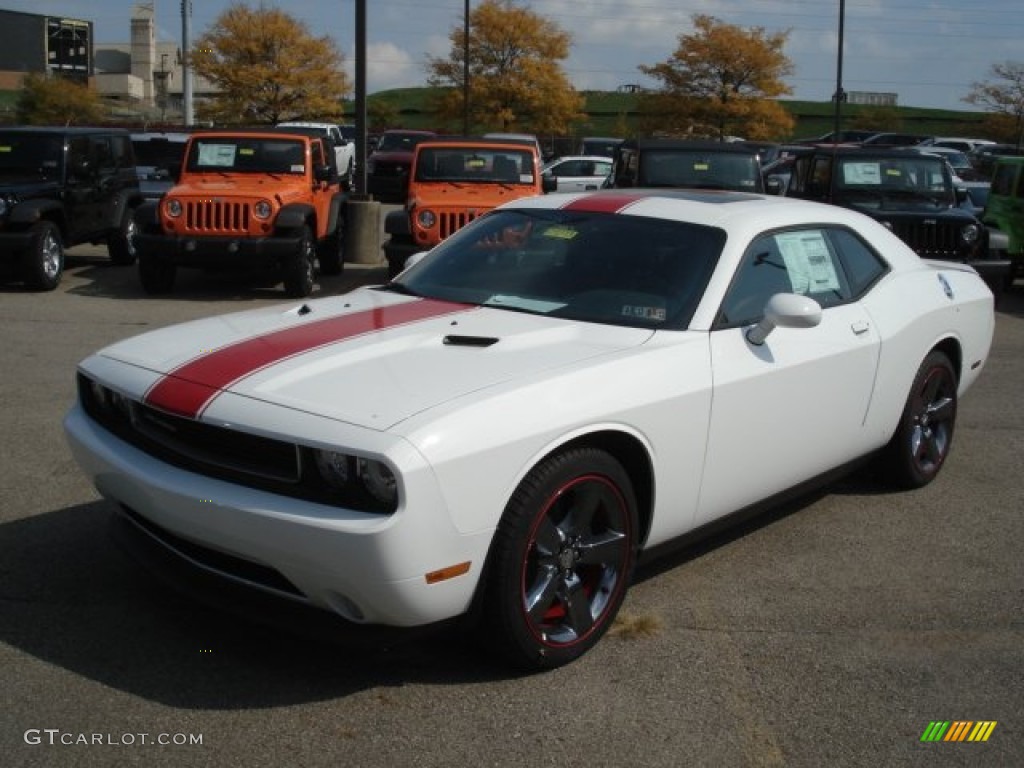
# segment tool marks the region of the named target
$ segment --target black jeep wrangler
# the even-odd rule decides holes
[[[106,242],[112,262],[129,266],[136,260],[134,209],[142,201],[129,132],[117,129],[73,127],[0,127],[0,276],[22,281],[34,289],[52,290],[59,284],[63,272],[66,248],[77,244]]]
[[[612,188],[644,187],[649,188],[673,188],[727,190],[754,193],[777,193],[782,187],[775,181],[776,188],[766,188],[757,151],[746,145],[708,140],[638,139],[625,141],[616,146],[612,171],[604,186]]]
[[[943,157],[901,149],[853,147],[849,148],[821,148],[796,159],[787,192],[787,196],[818,201],[855,209],[883,223],[923,258],[953,261],[972,265],[997,294],[1005,281],[1011,265],[1004,255],[989,247],[987,228],[972,213],[957,207],[965,192],[954,188],[951,171]]]

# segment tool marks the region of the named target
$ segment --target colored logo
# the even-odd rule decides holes
[[[965,742],[983,742],[988,740],[997,724],[997,721],[931,721],[921,735],[920,742]]]

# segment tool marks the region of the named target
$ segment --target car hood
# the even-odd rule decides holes
[[[289,174],[207,174],[191,177],[178,183],[170,192],[174,197],[202,197],[207,196],[249,198],[255,196],[276,198],[285,203],[299,196],[308,197],[308,183],[304,176]]]
[[[507,310],[412,298],[366,287],[350,294],[281,309],[262,310],[207,319],[157,331],[107,347],[97,357],[131,366],[136,372],[108,382],[165,411],[190,418],[217,417],[217,399],[229,393],[383,431],[431,407],[519,379],[530,379],[643,344],[653,331],[574,322]]]

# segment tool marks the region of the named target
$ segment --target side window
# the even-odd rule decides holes
[[[109,137],[93,137],[91,141],[92,159],[95,164],[96,170],[101,173],[108,173],[115,168]]]
[[[74,137],[69,140],[69,148],[68,157],[70,170],[73,175],[78,178],[87,178],[94,167],[93,162],[90,156],[90,143],[87,137]]]
[[[732,327],[754,323],[763,317],[764,305],[776,293],[793,293],[811,296],[824,307],[833,306],[847,300],[850,296],[845,276],[825,229],[819,228],[783,231],[760,236],[751,243],[743,257],[735,278],[726,295],[719,314],[718,327]]]
[[[829,232],[837,251],[848,281],[851,298],[859,298],[883,275],[888,271],[888,267],[875,252],[853,233],[847,230],[836,229]]]
[[[113,161],[116,167],[120,169],[133,167],[135,165],[131,142],[129,136],[125,136],[115,135],[110,138],[110,143]]]

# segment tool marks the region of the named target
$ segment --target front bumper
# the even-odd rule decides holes
[[[330,611],[353,623],[408,627],[431,625],[464,614],[469,608],[493,531],[462,534],[453,527],[431,471],[413,472],[406,480],[405,497],[417,499],[415,510],[403,505],[392,515],[370,514],[304,501],[244,487],[172,467],[123,442],[92,422],[77,403],[65,418],[64,427],[73,455],[101,494],[120,505],[135,525],[186,564],[231,582],[297,603]],[[453,564],[470,561],[469,573],[429,585],[425,575]]]
[[[296,253],[300,245],[300,236],[246,237],[218,236],[186,236],[140,233],[136,237],[136,245],[140,254],[185,267],[234,266],[241,267],[275,264]]]

